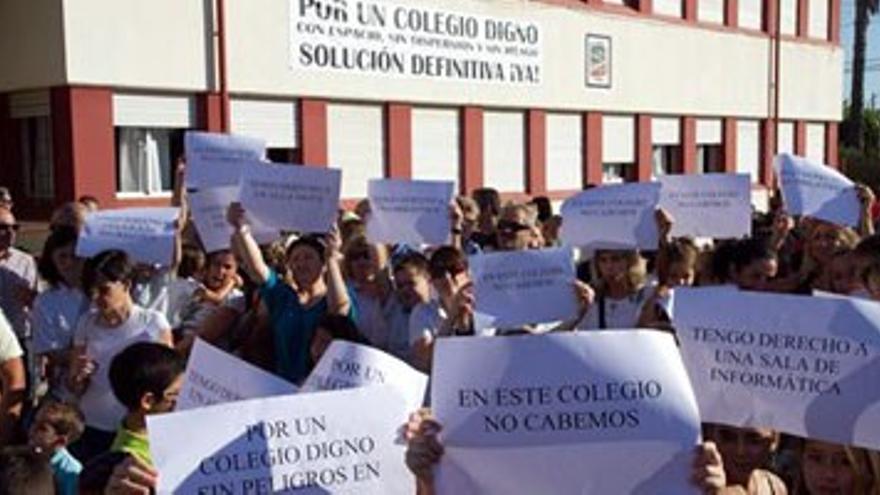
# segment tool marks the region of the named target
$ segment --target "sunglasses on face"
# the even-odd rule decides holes
[[[0,232],[16,232],[20,229],[18,224],[0,224]]]
[[[498,231],[504,234],[515,234],[519,232],[532,229],[531,227],[514,221],[503,220],[498,222],[497,227]]]

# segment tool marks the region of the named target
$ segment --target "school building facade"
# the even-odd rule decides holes
[[[232,132],[266,139],[271,160],[342,168],[344,198],[365,196],[368,178],[454,179],[463,193],[482,186],[493,186],[511,197],[524,194],[562,198],[590,184],[628,180],[650,180],[660,174],[734,171],[752,174],[756,201],[765,203],[775,152],[789,151],[837,166],[843,57],[840,41],[840,0],[151,0],[33,0],[0,3],[0,184],[11,187],[21,217],[44,219],[54,206],[86,194],[97,196],[106,207],[167,204],[171,194],[174,158],[183,152],[183,133],[188,129]]]

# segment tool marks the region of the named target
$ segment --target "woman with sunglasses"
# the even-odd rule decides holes
[[[265,261],[258,245],[251,233],[244,208],[238,203],[232,203],[227,212],[227,219],[235,230],[232,240],[234,249],[239,253],[246,271],[253,281],[260,286],[259,291],[262,303],[268,311],[272,332],[275,372],[290,381],[298,384],[304,381],[309,371],[309,348],[319,321],[326,315],[344,316],[355,322],[355,311],[345,283],[342,267],[341,238],[335,225],[324,241],[314,236],[303,236],[291,243],[286,250],[286,265],[290,274],[290,279],[282,279]]]
[[[376,347],[385,348],[388,343],[388,323],[384,315],[384,307],[392,290],[387,270],[388,256],[385,246],[369,243],[364,236],[359,235],[350,239],[344,246],[344,271],[347,281],[356,301],[358,310],[358,326],[362,334]]]

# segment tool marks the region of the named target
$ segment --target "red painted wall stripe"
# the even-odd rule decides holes
[[[803,38],[809,38],[809,0],[798,0],[797,9],[797,36]]]
[[[527,121],[527,192],[531,195],[544,195],[547,191],[546,135],[546,112],[539,110],[529,110],[526,115]]]
[[[603,174],[603,138],[602,115],[600,112],[588,112],[583,114],[582,120],[583,126],[582,138],[583,142],[583,186],[594,185],[598,186],[602,184]]]
[[[779,14],[776,1],[763,1],[763,29],[768,35],[773,36],[777,33],[778,16]]]
[[[841,38],[840,39],[841,25],[841,0],[830,0],[828,14],[828,21],[829,25],[828,32],[828,40],[835,44],[840,44]]]
[[[725,26],[732,28],[737,28],[739,24],[738,0],[726,0],[725,7],[725,11],[724,20]]]
[[[829,122],[825,124],[825,137],[826,147],[825,145],[826,155],[825,160],[827,164],[836,168],[839,168],[840,164],[839,155],[839,124],[836,122]]]
[[[697,158],[696,117],[683,117],[681,120],[681,135],[682,157],[682,168],[681,173],[686,174],[693,174],[697,173]]]
[[[386,175],[391,178],[406,179],[412,178],[412,110],[411,105],[397,104],[392,103],[386,105],[385,118],[386,127],[387,153],[386,162],[387,166]]]
[[[794,154],[802,157],[806,155],[807,145],[806,141],[807,135],[806,122],[800,120],[794,122]]]
[[[683,17],[685,21],[690,22],[696,23],[698,20],[698,0],[684,0],[683,5]]]
[[[723,171],[726,173],[735,173],[737,168],[737,120],[734,118],[723,118]]]
[[[196,107],[198,128],[205,131],[218,133],[222,132],[223,123],[222,122],[222,99],[220,93],[208,92],[197,94],[196,103]]]
[[[773,166],[776,154],[776,135],[774,121],[771,119],[766,119],[761,121],[761,139],[760,144],[761,148],[760,155],[761,159],[760,166],[760,183],[770,188],[774,188],[774,173]]]
[[[328,136],[327,105],[326,101],[313,99],[300,99],[299,104],[299,114],[300,146],[303,165],[324,167],[328,165]]]
[[[461,154],[462,159],[461,170],[461,188],[463,193],[468,194],[475,189],[483,187],[483,109],[469,106],[462,109],[461,114],[461,143],[462,147]]]

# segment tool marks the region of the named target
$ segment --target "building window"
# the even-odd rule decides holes
[[[676,173],[681,170],[682,156],[680,146],[674,145],[655,145],[653,148],[653,174],[654,178]]]
[[[698,173],[723,173],[723,149],[721,145],[711,144],[706,144],[697,146],[697,169]]]
[[[50,120],[49,116],[42,116],[19,119],[22,177],[22,184],[26,197],[36,199],[52,199],[54,195],[54,181],[52,147],[52,138]]]
[[[302,160],[300,151],[298,148],[276,147],[271,147],[266,149],[266,160],[273,163],[290,164],[301,164]]]
[[[629,170],[631,168],[631,164],[616,163],[607,163],[603,165],[603,178],[602,180],[604,184],[616,184],[625,182],[632,175]]]
[[[184,154],[184,129],[165,128],[116,127],[117,160],[117,192],[125,194],[159,195],[170,194],[173,189],[174,165],[176,160]]]

